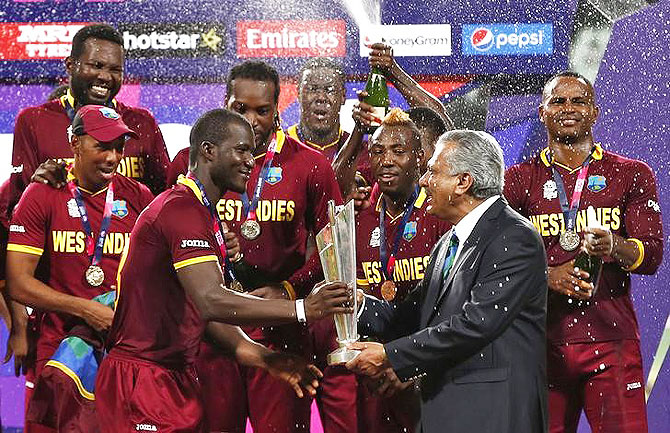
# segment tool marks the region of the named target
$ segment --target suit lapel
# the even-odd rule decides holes
[[[441,283],[441,277],[442,269],[448,250],[448,239],[450,239],[451,231],[449,231],[438,241],[430,274],[430,278],[421,312],[422,326],[425,326],[435,304],[442,286]]]
[[[506,205],[505,199],[499,199],[484,213],[475,226],[469,237],[467,239],[457,259],[449,273],[446,280],[436,288],[433,302],[429,303],[428,314],[422,317],[426,317],[425,326],[437,311],[441,303],[451,288],[451,285],[455,277],[460,271],[461,266],[466,262],[470,262],[478,256],[475,253],[476,249],[485,247],[485,239],[489,238],[492,230],[490,220],[494,220]],[[442,261],[435,264],[441,266],[436,266],[432,276],[431,287],[434,280],[442,283],[442,265],[448,248],[443,245]],[[439,268],[439,274],[434,273]]]

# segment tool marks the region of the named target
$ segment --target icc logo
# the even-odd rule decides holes
[[[484,27],[480,27],[475,29],[471,36],[471,43],[474,49],[478,51],[488,51],[494,44],[494,36],[492,31]]]

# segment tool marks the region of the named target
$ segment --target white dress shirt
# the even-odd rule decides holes
[[[456,233],[459,243],[453,262],[456,263],[466,241],[471,234],[474,228],[482,216],[493,204],[501,195],[496,195],[486,199],[461,219],[452,229]]]

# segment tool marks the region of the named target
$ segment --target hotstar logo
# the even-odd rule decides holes
[[[168,58],[191,57],[208,57],[223,54],[224,50],[223,28],[219,25],[204,23],[177,23],[173,24],[161,23],[154,24],[142,23],[140,24],[120,24],[119,29],[122,33],[124,44],[128,57],[135,58]]]
[[[212,28],[206,33],[201,34],[201,45],[209,48],[214,52],[218,51],[218,45],[223,39],[217,35],[214,28]]]

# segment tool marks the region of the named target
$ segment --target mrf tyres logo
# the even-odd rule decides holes
[[[482,55],[553,55],[553,25],[549,23],[532,23],[530,24],[465,24],[462,28],[462,51],[465,56]]]
[[[237,33],[237,57],[242,58],[265,57],[310,57],[314,56],[337,57],[344,57],[346,53],[346,23],[342,20],[311,20],[297,21],[286,20],[282,21],[238,21],[236,29]]]
[[[219,24],[195,23],[176,23],[172,24],[160,23],[153,24],[147,23],[137,23],[135,24],[119,24],[119,31],[122,36],[127,57],[132,58],[171,58],[194,57],[209,57],[222,56],[226,50],[224,42],[225,36],[224,28]]]
[[[72,39],[77,31],[88,23],[47,22],[49,23],[0,23],[0,60],[38,60],[63,59],[70,55]]]

